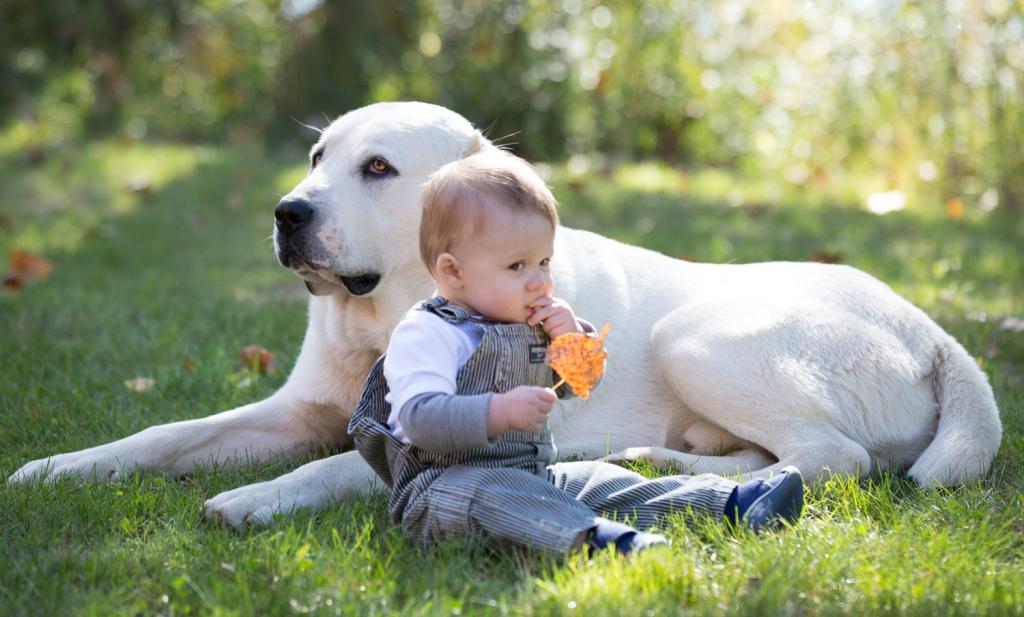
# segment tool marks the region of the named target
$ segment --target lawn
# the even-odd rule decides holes
[[[709,522],[690,529],[672,521],[672,547],[624,562],[606,555],[560,563],[527,551],[497,551],[481,542],[455,543],[427,549],[411,547],[387,520],[382,495],[347,501],[319,514],[297,513],[267,530],[240,532],[207,523],[200,512],[203,500],[241,484],[273,478],[296,462],[177,478],[135,474],[116,484],[0,485],[0,615],[115,614],[511,614],[646,615],[709,614],[882,614],[963,615],[1024,613],[1024,431],[1024,334],[1021,330],[1024,224],[1002,211],[950,217],[941,204],[923,202],[881,217],[865,212],[850,191],[777,191],[717,171],[682,172],[651,164],[576,175],[557,165],[551,173],[565,222],[691,260],[736,262],[830,258],[870,271],[927,311],[975,355],[993,382],[1006,430],[1002,448],[986,481],[950,490],[919,490],[901,475],[831,481],[812,490],[799,527],[764,537],[728,532]],[[50,275],[0,298],[0,473],[5,477],[30,459],[96,445],[158,423],[202,416],[264,397],[283,382],[299,349],[305,321],[305,291],[298,279],[275,264],[269,239],[273,205],[304,173],[302,152],[254,148],[98,143],[62,147],[34,158],[0,141],[0,252],[21,247],[55,263]],[[265,376],[240,367],[236,352],[253,343],[273,351],[278,366]],[[154,380],[151,389],[136,392],[124,383],[141,376]]]

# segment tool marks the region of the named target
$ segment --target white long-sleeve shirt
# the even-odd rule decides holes
[[[383,365],[384,376],[389,388],[386,400],[391,406],[388,423],[395,435],[404,443],[412,443],[403,428],[399,414],[411,400],[424,394],[437,393],[452,395],[456,393],[458,372],[476,350],[482,340],[482,329],[471,321],[453,324],[430,312],[414,308],[405,315],[393,332]],[[486,440],[486,404],[483,411],[484,440]],[[479,401],[474,407],[479,414]],[[472,424],[479,425],[480,419]]]

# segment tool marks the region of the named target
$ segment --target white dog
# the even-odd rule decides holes
[[[873,277],[850,267],[804,263],[721,265],[688,263],[578,230],[559,228],[553,267],[557,293],[593,324],[612,322],[605,382],[588,401],[560,402],[550,420],[562,454],[617,459],[647,458],[691,472],[744,473],[749,477],[765,476],[790,464],[800,468],[810,483],[827,473],[862,474],[879,467],[906,469],[921,485],[962,483],[985,475],[1000,444],[1001,426],[993,394],[984,374],[960,345],[929,318]],[[112,478],[134,469],[185,475],[196,465],[300,455],[320,446],[349,447],[346,427],[369,366],[385,349],[393,326],[416,301],[429,296],[434,287],[418,257],[419,192],[426,178],[443,164],[492,145],[466,120],[448,109],[420,103],[382,103],[352,111],[330,124],[312,150],[310,174],[281,201],[276,210],[275,245],[279,261],[303,279],[311,293],[308,329],[294,369],[284,386],[268,399],[202,419],[156,426],[107,445],[30,462],[10,476],[13,482],[72,475]],[[315,508],[380,485],[357,453],[350,451],[302,466],[280,478],[218,494],[206,503],[207,516],[235,525],[262,525],[295,508]]]

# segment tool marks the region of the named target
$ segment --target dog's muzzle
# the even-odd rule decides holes
[[[328,261],[323,254],[323,250],[309,241],[307,229],[315,219],[313,207],[306,199],[286,198],[280,201],[275,210],[275,225],[279,240],[278,247],[278,260],[285,266],[297,271],[306,281],[307,288],[315,295],[320,295],[326,291],[316,281],[312,281],[305,275],[317,271],[321,272],[318,276],[337,279],[352,295],[359,296],[368,294],[378,286],[382,278],[380,273],[369,271],[346,275],[335,272],[328,274],[324,267]]]

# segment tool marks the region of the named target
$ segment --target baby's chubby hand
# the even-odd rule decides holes
[[[568,333],[582,333],[583,329],[578,322],[571,307],[562,299],[549,296],[543,296],[529,306],[535,310],[527,320],[527,324],[534,326],[541,323],[546,333],[553,339],[560,335]]]
[[[538,432],[543,427],[552,408],[558,397],[553,389],[533,386],[519,386],[505,393],[493,394],[490,399],[488,414],[488,438],[495,438],[510,429],[515,429],[530,432]]]

